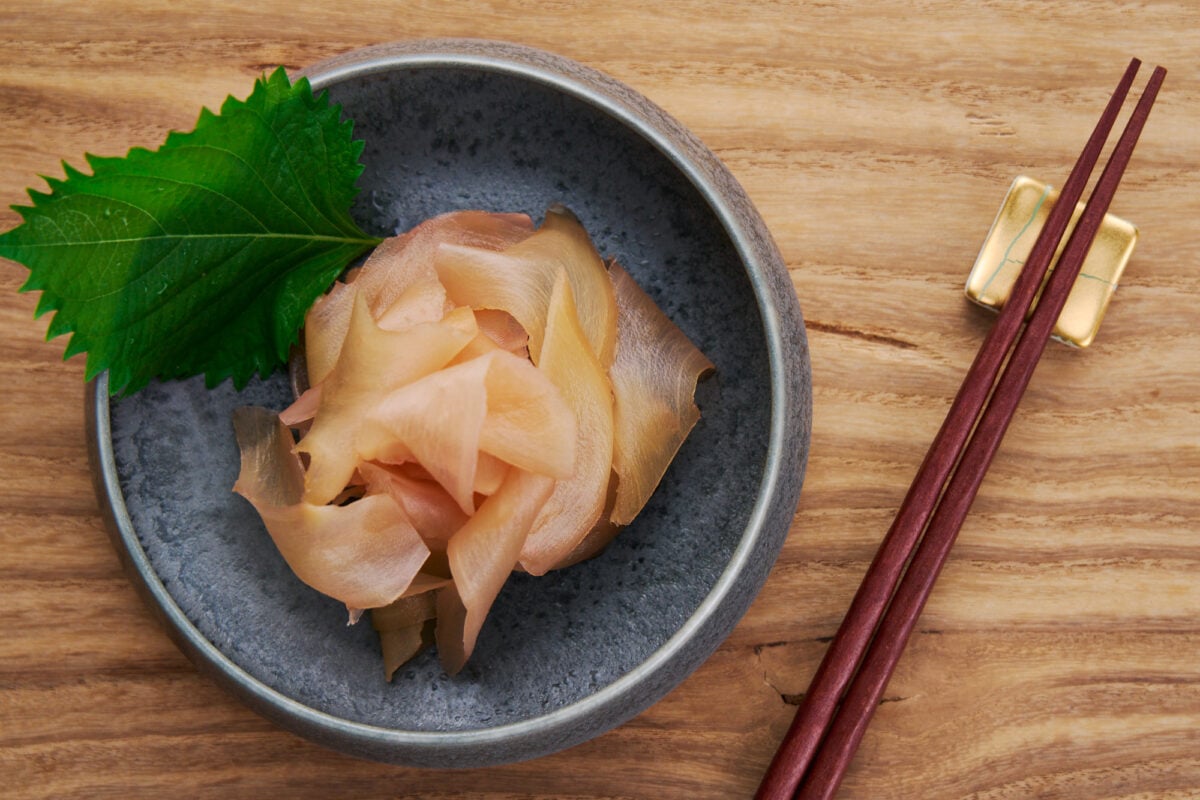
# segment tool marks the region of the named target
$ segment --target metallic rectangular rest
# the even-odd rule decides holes
[[[968,298],[979,305],[996,310],[1002,307],[1058,195],[1050,186],[1025,176],[1018,176],[1012,183],[968,277],[965,289]],[[1094,243],[1086,258],[1053,332],[1054,337],[1075,347],[1087,347],[1094,339],[1102,319],[1138,238],[1136,226],[1111,214],[1106,214]],[[1081,202],[1077,206],[1052,264],[1052,269],[1085,205]]]

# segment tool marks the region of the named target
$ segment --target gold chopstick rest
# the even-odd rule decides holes
[[[1012,183],[987,236],[966,282],[965,293],[970,300],[986,308],[998,310],[1009,297],[1014,283],[1058,195],[1057,191],[1046,184],[1025,176],[1018,176]],[[1137,226],[1107,213],[1052,333],[1055,339],[1076,347],[1087,347],[1094,339],[1105,312],[1138,239]],[[1084,207],[1082,201],[1077,207],[1052,263],[1052,269]]]

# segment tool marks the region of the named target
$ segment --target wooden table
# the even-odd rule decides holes
[[[470,772],[407,771],[330,753],[271,726],[198,674],[162,633],[127,581],[102,528],[85,458],[81,360],[60,363],[61,342],[44,343],[45,320],[31,321],[36,297],[17,293],[26,271],[0,265],[0,737],[0,794],[9,797],[218,797],[725,798],[751,795],[987,327],[988,315],[963,301],[961,286],[1009,180],[1021,172],[1060,184],[1129,55],[1172,70],[1113,210],[1141,226],[1142,239],[1096,344],[1082,352],[1054,345],[1043,362],[839,796],[846,798],[1194,798],[1200,796],[1200,306],[1195,260],[1200,234],[1200,15],[1188,0],[1157,3],[641,3],[389,2],[332,3],[4,0],[0,8],[0,203],[20,203],[39,174],[60,175],[59,160],[156,143],[273,65],[300,66],[370,42],[430,36],[490,36],[554,50],[626,81],[688,125],[729,164],[765,216],[786,258],[807,319],[814,375],[814,434],[804,494],[789,539],[762,595],[718,653],[667,698],[623,727],[579,747],[535,762]],[[18,223],[16,212],[3,210],[0,230]]]

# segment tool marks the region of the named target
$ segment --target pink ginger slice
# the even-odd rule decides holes
[[[553,478],[513,469],[497,491],[481,504],[474,516],[450,540],[447,550],[453,585],[441,590],[438,597],[438,626],[436,634],[440,658],[444,668],[451,674],[458,672],[471,654],[486,616],[500,590],[517,563],[522,547],[536,516],[554,487]]]
[[[361,456],[358,450],[359,431],[363,417],[389,393],[443,367],[477,334],[471,309],[460,309],[438,322],[423,323],[400,332],[384,331],[373,320],[362,296],[358,293],[348,332],[338,361],[320,388],[319,404],[310,429],[297,445],[297,450],[309,454],[310,462],[305,478],[306,499],[318,505],[331,501],[349,481]]]
[[[604,264],[578,220],[567,209],[553,208],[547,212],[544,223],[532,236],[501,252],[450,244],[443,245],[436,251],[435,268],[451,302],[479,309],[498,309],[510,313],[528,333],[530,355],[535,365],[540,363],[548,311],[555,282],[560,271],[565,271],[578,304],[577,315],[586,339],[604,368],[611,362],[615,346],[617,313],[611,284]]]
[[[614,416],[615,441],[613,467],[619,477],[612,517],[614,524],[625,525],[632,521],[653,493],[700,414],[693,397],[699,377],[715,367],[620,266],[613,264],[610,269],[619,311],[616,356],[609,372],[615,397]]]
[[[578,423],[575,470],[571,477],[558,482],[538,517],[521,553],[521,565],[530,573],[540,575],[555,567],[575,550],[601,518],[610,477],[613,451],[613,398],[611,385],[600,362],[591,348],[578,319],[571,286],[564,271],[559,273],[550,302],[540,368],[559,390],[573,411]]]
[[[235,434],[241,451],[241,470],[234,489],[254,505],[282,556],[302,582],[356,610],[390,604],[406,591],[430,554],[429,549],[389,495],[370,495],[344,506],[316,505],[303,500],[304,474],[300,460],[292,451],[292,434],[273,412],[255,406],[234,411]]]

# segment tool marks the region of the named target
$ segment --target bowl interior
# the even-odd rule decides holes
[[[374,633],[366,622],[347,627],[345,608],[301,584],[281,560],[251,507],[230,491],[239,469],[229,414],[240,404],[284,407],[291,397],[282,373],[235,393],[227,384],[209,392],[199,380],[157,384],[111,405],[112,444],[120,484],[131,521],[157,576],[200,633],[256,680],[309,707],[344,720],[404,731],[476,731],[538,717],[575,703],[629,673],[679,631],[721,576],[752,515],[767,455],[772,390],[763,324],[752,286],[729,236],[709,205],[675,165],[637,133],[590,103],[518,74],[437,65],[346,79],[329,88],[367,144],[356,217],[370,232],[387,236],[447,210],[470,208],[527,212],[538,221],[549,204],[561,202],[576,212],[603,255],[617,259],[718,367],[697,393],[703,416],[645,510],[601,556],[539,579],[514,574],[493,608],[468,666],[456,677],[444,675],[433,652],[426,652],[385,683]]]

